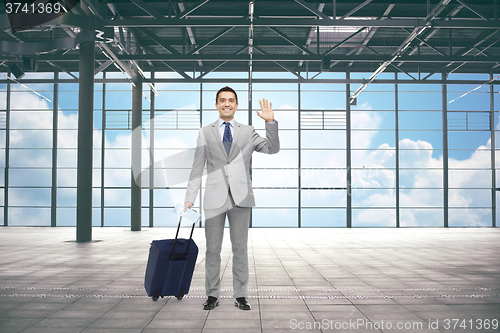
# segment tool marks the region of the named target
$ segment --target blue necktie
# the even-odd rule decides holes
[[[223,137],[223,144],[225,148],[227,155],[229,156],[230,151],[232,142],[233,140],[230,128],[230,123],[226,122],[222,123],[225,124],[225,129]]]

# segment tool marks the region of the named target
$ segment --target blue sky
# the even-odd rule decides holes
[[[443,160],[441,85],[399,85],[400,202],[402,226],[442,226],[443,178],[442,174]],[[353,226],[395,226],[395,119],[394,86],[372,84],[358,97],[357,105],[352,107],[352,148]],[[10,204],[16,206],[9,216],[13,225],[33,221],[50,221],[50,202],[47,192],[50,185],[50,149],[52,142],[52,103],[41,100],[33,94],[13,85],[12,106],[22,111],[13,111],[11,118],[11,183],[18,187],[10,190]],[[253,108],[258,108],[258,99],[265,97],[272,101],[281,130],[282,152],[273,156],[254,154],[253,184],[256,189],[257,206],[254,210],[254,226],[295,226],[298,222],[298,191],[292,188],[298,185],[298,94],[296,84],[254,84]],[[345,130],[302,130],[302,158],[301,185],[312,190],[301,190],[302,226],[345,226],[346,185]],[[449,131],[449,182],[450,226],[491,226],[491,174],[490,131]],[[155,163],[159,163],[155,174],[159,181],[176,189],[155,190],[155,205],[159,207],[155,214],[159,225],[170,225],[176,218],[160,219],[173,203],[182,202],[197,132],[194,128],[180,131],[158,131],[155,140]],[[74,223],[75,189],[76,161],[77,85],[60,85],[59,142],[59,185],[71,187],[57,190],[61,225]],[[130,203],[130,131],[109,131],[105,137],[106,157],[105,186],[118,187],[105,190],[105,205],[113,207],[105,209],[105,225],[118,225],[130,219],[127,207]],[[300,106],[306,112],[345,110],[345,85],[303,85]],[[159,95],[155,101],[156,109],[184,111],[200,109],[199,85],[157,84]],[[484,121],[484,111],[489,111],[489,87],[484,87],[449,104],[450,115],[459,125],[474,112],[483,112],[477,119]],[[128,84],[107,84],[106,108],[111,110],[130,109],[131,90]],[[221,84],[203,84],[203,125],[216,121],[214,94]],[[100,148],[102,96],[96,91],[94,148]],[[246,84],[237,84],[241,109],[237,113],[237,121],[248,123]],[[449,86],[449,101],[478,86],[473,85]],[[31,85],[51,99],[51,85]],[[252,114],[252,123],[263,134],[262,120]],[[94,186],[100,186],[100,171],[95,171]],[[100,167],[100,152],[96,150],[94,167]],[[96,189],[94,201],[97,207],[100,202],[100,191]],[[148,148],[148,132],[144,131],[144,148]],[[151,164],[145,152],[142,167]],[[172,159],[182,155],[182,161],[173,164]],[[143,99],[143,108],[149,108],[149,100]],[[495,125],[498,130],[499,116],[495,115]],[[496,94],[495,111],[500,103]],[[23,189],[29,186],[41,186],[36,189]],[[168,115],[161,112],[157,120]],[[145,95],[149,96],[149,89],[145,86]],[[320,189],[333,186],[338,189]],[[148,204],[146,197],[142,204]],[[167,172],[165,168],[175,168]]]

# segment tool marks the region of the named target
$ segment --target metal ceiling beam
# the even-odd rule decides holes
[[[164,49],[174,55],[180,55],[181,53],[179,52],[164,40],[157,36],[157,35],[147,28],[135,28],[145,34],[147,36],[155,42]]]
[[[99,66],[99,67],[95,69],[94,74],[94,76],[98,74],[104,70],[108,67],[113,64],[113,62],[112,60],[108,60],[104,62]]]
[[[187,55],[196,54],[201,50],[230,31],[235,27],[229,27],[227,28],[226,28],[211,38],[211,40],[204,44],[198,47],[187,53]]]
[[[208,0],[203,0],[198,3],[192,8],[186,11],[184,11],[178,14],[174,19],[182,19],[184,18],[191,13],[208,2],[210,1]]]
[[[414,80],[418,80],[417,79],[407,72],[403,70],[397,66],[392,63],[389,65],[394,68],[400,72],[405,74]],[[368,46],[365,47],[375,54],[379,56],[381,55],[370,47]]]
[[[176,72],[180,75],[186,79],[193,79],[183,71],[179,69],[173,64],[169,62],[165,61],[161,61],[164,65],[168,67],[172,70]],[[148,46],[143,45],[139,40],[137,37],[137,35],[139,31],[139,29],[133,29],[132,31],[136,37],[137,43],[145,50],[154,55],[159,55],[159,53],[155,50]],[[152,62],[149,59],[148,62]]]
[[[366,20],[359,19],[333,20],[322,20],[307,18],[255,18],[253,22],[253,27],[314,27],[318,26],[331,27],[357,27],[361,26],[370,27],[394,27],[411,28],[426,27],[430,24],[425,19],[413,18],[404,19]],[[175,18],[169,19],[128,18],[118,19],[108,19],[104,20],[104,26],[109,27],[121,26],[126,27],[216,27],[246,27],[250,26],[250,20],[247,18],[217,17],[202,18],[196,17],[188,20]],[[436,19],[432,21],[431,26],[437,28],[445,28],[456,29],[460,28],[479,29],[500,29],[497,22],[491,21],[463,19],[449,20]],[[66,17],[66,14],[60,17]],[[88,25],[94,22],[88,22]]]
[[[360,33],[367,28],[365,27],[364,27],[353,33],[349,36],[334,46],[324,53],[323,56],[326,56],[333,51],[344,44],[352,38]]]
[[[352,103],[355,99],[380,73],[384,72],[387,67],[394,62],[397,58],[401,56],[415,38],[427,28],[427,26],[415,28],[413,31],[392,55],[390,59],[383,62],[375,72],[371,76],[368,81],[356,90],[350,99]],[[443,11],[445,7],[451,0],[441,0],[426,17],[425,20],[428,24],[433,20]]]
[[[113,60],[115,64],[117,64],[120,68],[122,70],[129,75],[133,82],[135,83],[139,82],[139,78],[136,72],[131,69],[123,60],[119,59],[118,55],[116,55],[114,51],[105,43],[101,43],[100,42],[99,47],[105,50],[108,55],[111,59],[109,60]]]
[[[314,14],[318,16],[318,18],[320,18],[326,20],[331,20],[331,18],[329,17],[321,11],[309,6],[309,4],[308,4],[302,0],[295,0],[295,2],[296,2]],[[324,4],[319,4],[321,5],[319,6],[323,5],[324,8]]]
[[[197,44],[195,39],[193,31],[191,27],[186,27],[186,32],[188,36],[192,46],[195,48]],[[180,13],[185,12],[185,7],[183,2],[179,2],[178,4]],[[203,67],[203,63],[200,61],[199,60],[198,65],[201,67]],[[183,44],[184,46],[184,42],[183,40]]]
[[[48,61],[47,63],[48,63],[52,66],[64,72],[72,77],[77,80],[79,78],[76,76],[72,73],[66,69],[59,65],[55,64],[52,62]]]
[[[486,21],[489,21],[489,19],[484,15],[479,12],[480,11],[475,10],[469,5],[462,0],[455,0],[459,3],[481,18],[482,19]]]
[[[371,40],[377,31],[379,29],[375,27],[371,27],[373,28],[368,28],[369,30],[362,43],[362,47],[358,48],[355,53],[356,56],[360,54],[363,50],[363,47],[367,45]],[[381,20],[385,20],[388,19],[388,16],[395,6],[395,4],[390,4],[386,9],[383,14],[382,17],[378,18]],[[352,66],[352,62],[348,64],[348,67]]]
[[[312,41],[312,39],[314,36],[314,35],[316,32],[317,27],[312,27],[310,30],[305,43],[305,47],[308,48]],[[318,7],[317,11],[322,12],[325,6],[325,4],[324,3],[320,3],[318,6]],[[302,60],[300,63],[299,61],[299,67],[302,66],[303,62]],[[306,52],[302,53],[305,54],[305,53]],[[319,44],[319,41],[318,42]]]
[[[463,57],[483,43],[485,41],[490,38],[498,32],[498,30],[491,32],[487,31],[479,36],[476,42],[468,46],[465,50],[457,52],[453,55],[456,57]],[[451,61],[447,64],[436,71],[428,75],[423,79],[425,80],[435,74],[443,71],[451,66],[456,62],[462,63],[449,72],[452,73],[460,68],[470,61],[466,61],[462,59],[457,61]],[[476,54],[473,58],[482,53],[482,50],[480,53]],[[496,43],[495,41],[492,45]]]
[[[162,19],[166,17],[163,15],[154,8],[154,7],[147,3],[142,0],[129,0],[133,3],[138,7],[148,14],[157,19]]]
[[[269,27],[268,28],[273,31],[288,42],[307,54],[312,55],[312,52],[305,48],[299,45],[299,43],[294,41],[289,37],[278,29],[277,28]]]
[[[282,64],[276,60],[272,61],[282,68],[299,78],[303,78],[302,77],[299,73],[296,72],[292,69],[287,66]],[[258,47],[254,46],[255,50],[256,49],[264,55],[268,55],[267,53]]]
[[[248,61],[248,55],[220,54],[200,54],[187,56],[181,54],[177,55],[165,54],[150,55],[146,54],[132,55],[124,54],[122,55],[116,55],[119,61],[144,61],[148,60],[155,61],[160,61],[164,60],[171,61],[195,61],[199,60],[208,61]],[[492,57],[482,57],[464,56],[466,57],[452,56],[440,57],[423,55],[421,56],[404,56],[398,57],[398,61],[413,62],[413,63],[422,62],[438,63],[459,62],[467,61],[472,63],[483,64],[496,63],[498,60]],[[292,55],[269,55],[265,56],[256,54],[253,59],[256,61],[301,61],[323,61],[323,56],[298,54]],[[334,54],[329,57],[332,61],[349,62],[369,62],[380,63],[388,59],[384,56],[368,55],[351,56]],[[49,54],[41,54],[36,58],[40,61],[78,61],[78,55],[53,56]],[[96,60],[106,60],[105,56],[96,55]],[[98,45],[103,45],[106,43],[101,43]]]
[[[229,61],[226,60],[208,70],[205,71],[198,76],[198,79],[203,77],[216,70],[224,65]],[[250,47],[249,46],[245,46],[236,52],[235,53],[236,55],[240,54]]]
[[[419,38],[417,35],[416,40],[420,41],[419,45],[417,46],[415,46],[413,50],[410,52],[409,53],[410,55],[415,53],[418,49],[419,46],[427,45],[425,46],[427,46],[442,56],[445,56],[444,53],[443,53],[436,48],[431,45],[426,41],[429,39],[425,38]],[[408,29],[404,28],[403,29],[404,31],[410,34],[411,33]],[[427,35],[430,36],[430,35],[431,34]],[[436,31],[435,29],[434,31]]]
[[[361,4],[357,6],[352,10],[347,13],[340,18],[342,20],[349,17],[359,10],[366,6],[367,5],[373,1],[371,0],[366,0]]]

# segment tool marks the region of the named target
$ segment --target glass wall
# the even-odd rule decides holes
[[[499,82],[480,85],[499,75],[452,74],[445,80],[453,80],[453,85],[434,77],[426,83],[409,82],[406,74],[384,73],[364,90],[350,106],[348,97],[371,73],[323,73],[317,77],[323,81],[308,80],[300,83],[287,76],[272,83],[273,74],[257,74],[250,90],[247,73],[212,73],[206,76],[206,82],[189,83],[168,73],[150,73],[157,95],[152,93],[148,84],[143,84],[142,167],[142,226],[175,226],[178,218],[171,212],[175,204],[183,204],[199,128],[213,123],[218,117],[215,101],[216,91],[227,84],[238,92],[238,110],[234,118],[240,123],[253,125],[260,135],[265,136],[264,121],[257,116],[260,98],[271,100],[279,128],[281,151],[274,155],[255,153],[252,159],[252,177],[257,206],[252,211],[251,227],[346,227],[350,222],[352,227],[461,227],[496,226],[498,170],[500,118]],[[27,73],[28,89],[14,83],[0,84],[0,190],[3,226],[76,226],[76,192],[78,120],[78,83],[72,83],[69,75],[55,73]],[[131,119],[132,85],[125,80],[122,73],[101,73],[96,78],[94,98],[93,226],[129,226],[131,210]],[[194,208],[203,213],[204,178]],[[55,83],[36,83],[36,79],[55,79]]]
[[[400,226],[405,227],[421,226],[432,227],[444,225],[444,195],[443,162],[443,86],[439,84],[416,85],[410,84],[398,84],[398,123],[399,145],[399,190],[400,212]]]

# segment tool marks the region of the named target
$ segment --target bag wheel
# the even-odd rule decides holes
[[[153,301],[157,301],[159,299],[161,292],[162,291],[156,290],[153,295],[152,298]]]
[[[185,293],[185,289],[180,289],[179,294],[176,296],[178,300],[181,300],[183,297]]]

